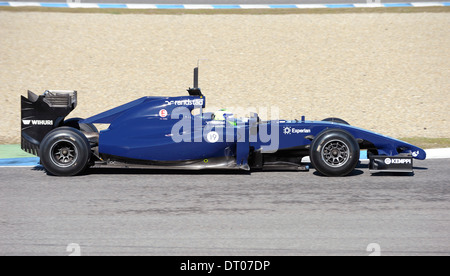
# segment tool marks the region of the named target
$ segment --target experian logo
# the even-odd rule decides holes
[[[294,134],[311,133],[311,129],[305,129],[307,128],[299,129],[292,127],[283,127],[283,134],[287,135]]]
[[[23,124],[26,125],[45,126],[48,126],[53,125],[53,120],[22,120]]]

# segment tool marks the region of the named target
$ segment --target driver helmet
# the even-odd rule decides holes
[[[226,109],[225,108],[221,108],[223,109],[220,109],[214,113],[214,120],[223,121],[227,120],[228,119],[233,118],[234,115]]]

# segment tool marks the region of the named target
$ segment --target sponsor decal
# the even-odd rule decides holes
[[[208,133],[206,138],[209,143],[216,143],[219,139],[220,137],[218,133],[214,131],[212,131]]]
[[[187,99],[185,100],[176,100],[166,101],[164,102],[168,105],[183,106],[203,106],[204,102],[204,99]]]
[[[168,113],[167,110],[163,109],[162,108],[159,112],[159,116],[162,118],[163,118],[167,117]]]
[[[301,129],[293,127],[283,127],[283,134],[287,135],[294,134],[298,134],[311,133],[311,129],[307,129],[305,128]]]
[[[289,127],[285,127],[283,128],[283,132],[286,136],[287,135],[291,134],[291,128]]]
[[[386,165],[395,164],[411,164],[411,159],[406,159],[390,158],[385,158],[384,162]]]
[[[419,151],[415,151],[411,153],[413,154],[412,155],[413,157],[417,157],[419,155]]]
[[[22,123],[25,125],[44,126],[52,126],[53,124],[53,120],[22,120]]]

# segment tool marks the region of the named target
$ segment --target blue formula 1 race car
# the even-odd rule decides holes
[[[49,90],[39,96],[29,91],[28,98],[21,96],[21,123],[22,149],[40,157],[41,163],[49,174],[59,176],[70,176],[79,174],[90,166],[101,167],[183,169],[199,170],[204,169],[227,169],[260,170],[271,168],[293,168],[306,171],[310,165],[302,163],[302,158],[309,156],[312,166],[320,173],[326,176],[344,176],[352,173],[359,161],[361,150],[367,150],[370,172],[413,172],[413,158],[422,160],[426,158],[425,151],[408,143],[353,126],[340,119],[330,118],[320,121],[308,121],[303,117],[299,120],[281,120],[261,121],[256,113],[247,118],[239,119],[231,117],[224,110],[214,113],[202,112],[207,102],[198,85],[198,68],[194,68],[194,87],[188,89],[189,95],[176,97],[144,97],[96,115],[86,119],[74,118],[65,120],[66,116],[77,106],[77,91],[55,91]],[[93,124],[109,124],[108,128],[99,132]]]

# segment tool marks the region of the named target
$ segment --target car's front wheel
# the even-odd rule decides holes
[[[88,140],[80,131],[70,127],[61,127],[51,131],[45,136],[40,145],[39,154],[41,161],[41,163],[50,174],[57,176],[72,176],[81,173],[88,165],[91,155],[90,145]]]
[[[348,122],[340,118],[331,117],[329,118],[323,119],[322,121],[330,122],[334,123],[338,123],[347,125],[351,125]]]
[[[358,163],[360,154],[360,148],[355,138],[351,134],[344,130],[338,129],[327,129],[318,135],[312,142],[310,150],[310,156],[311,162],[315,169],[322,174],[328,176],[344,176],[350,174],[355,168]]]

